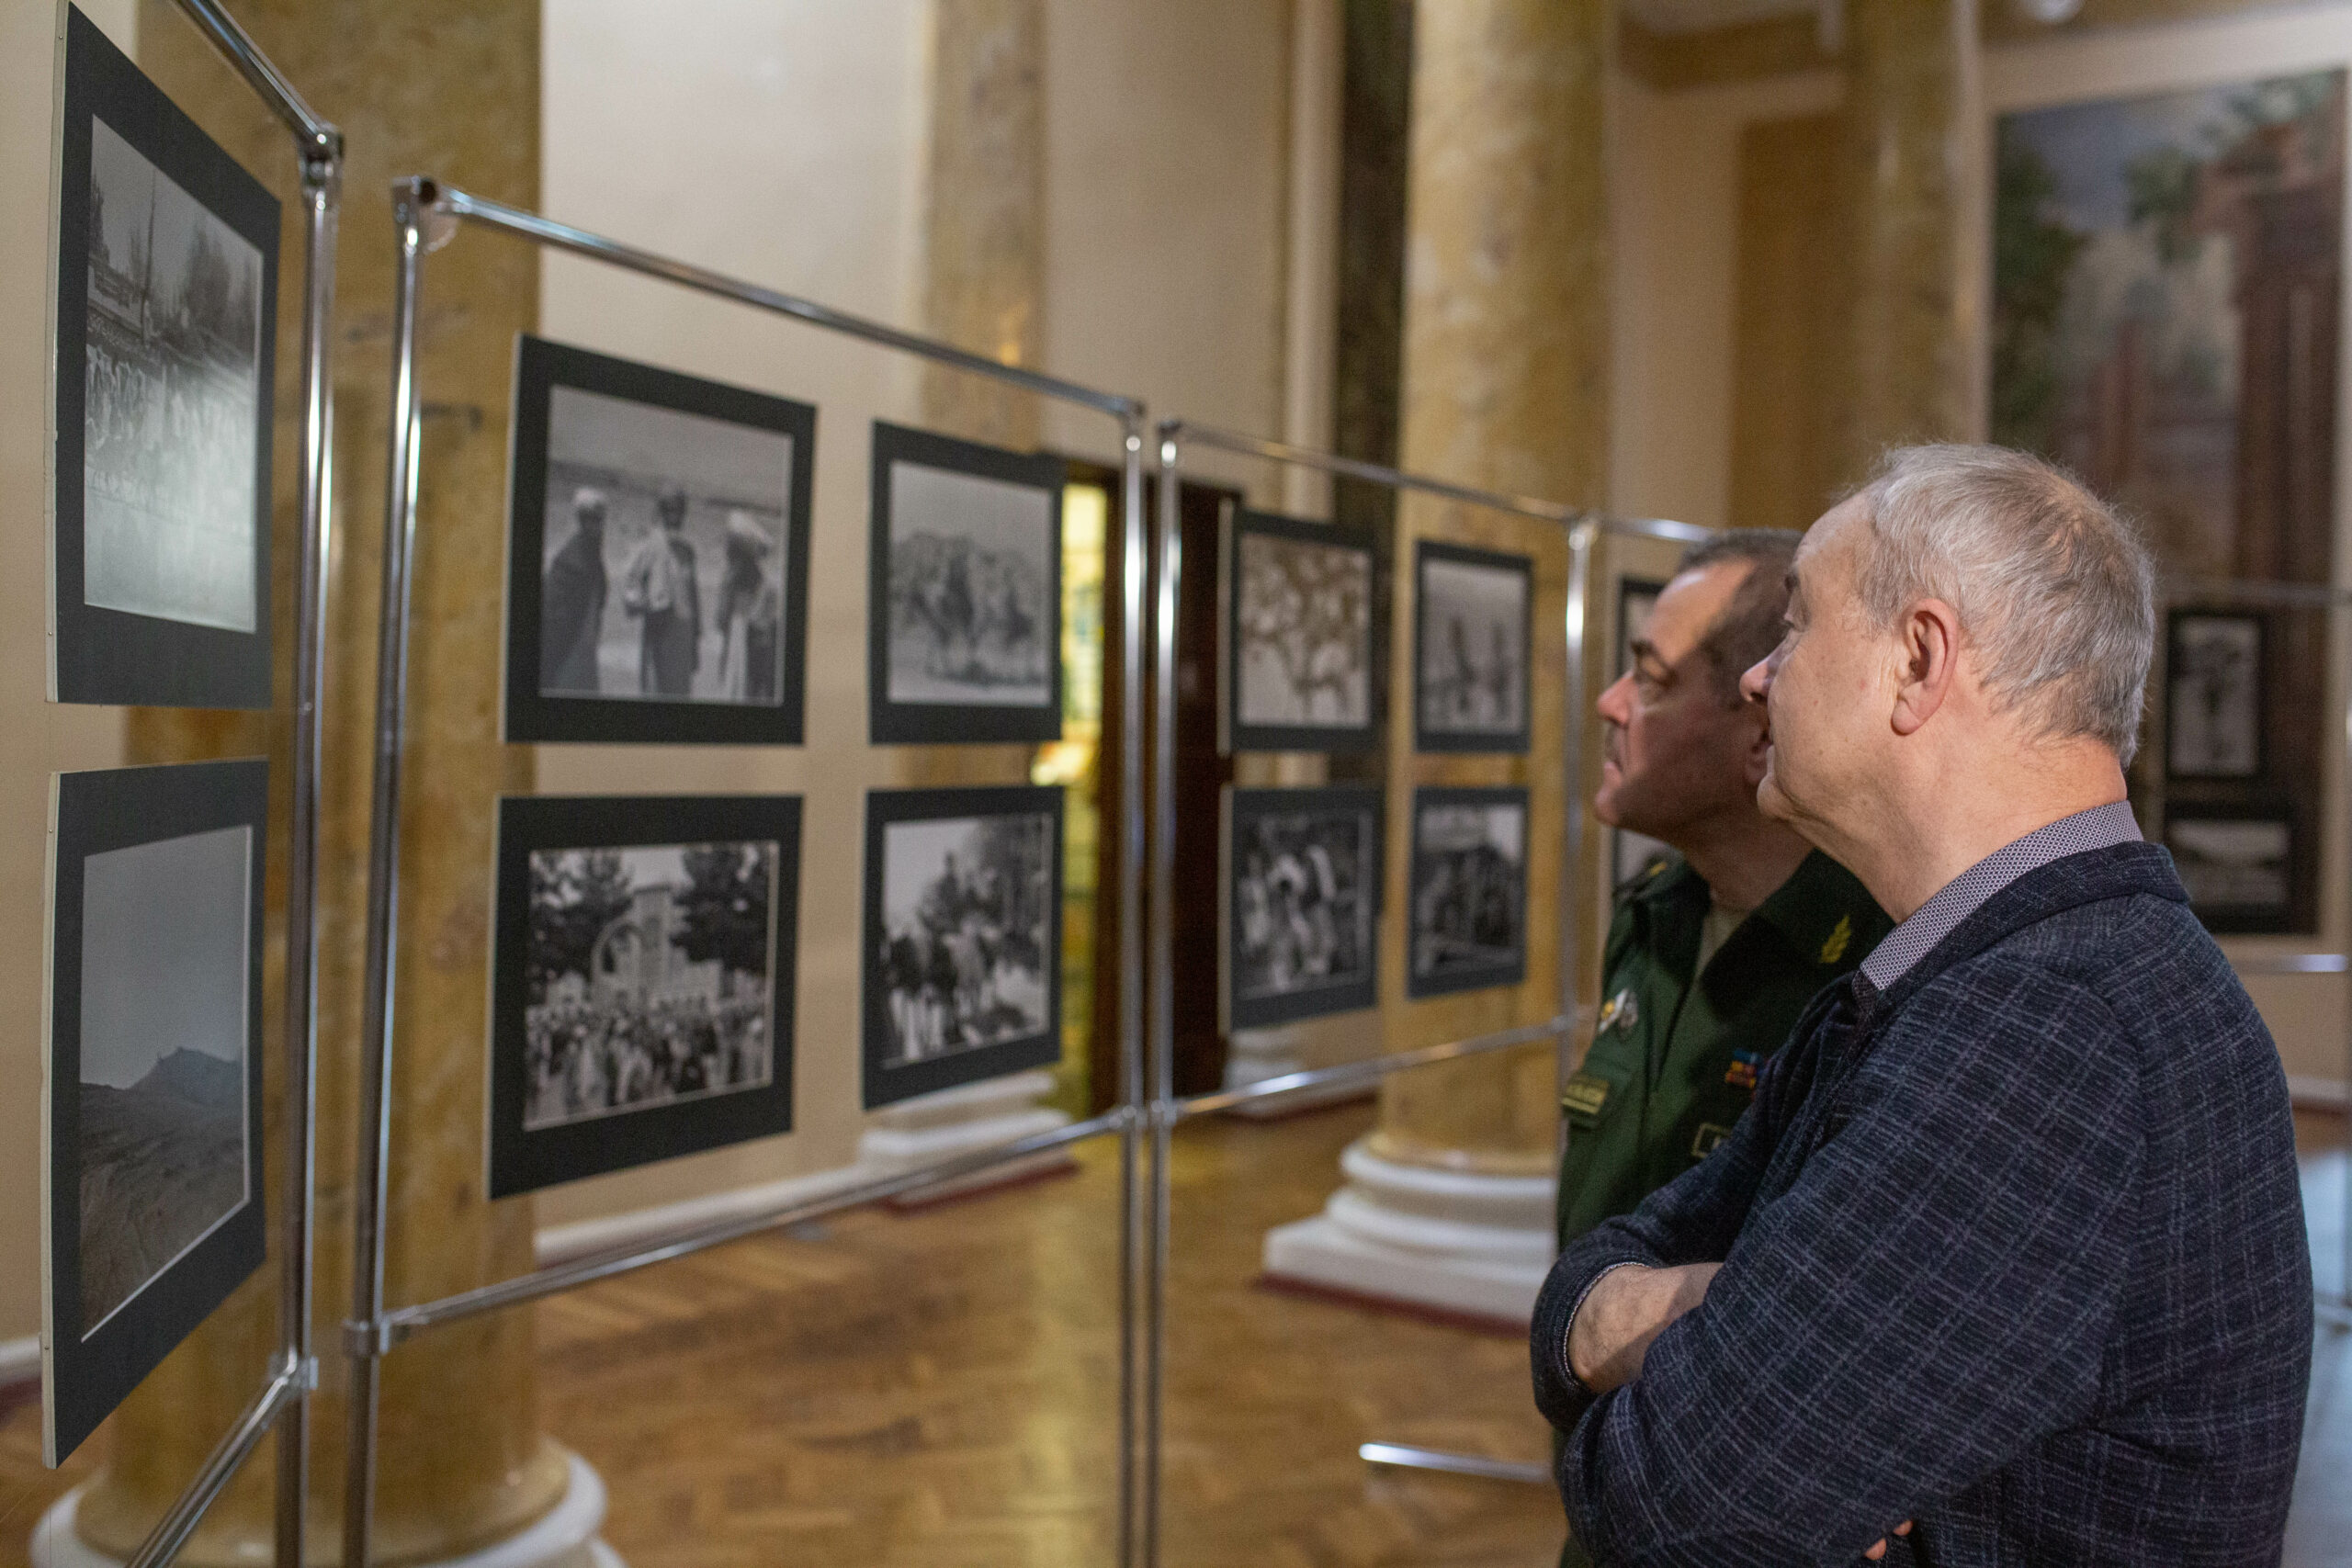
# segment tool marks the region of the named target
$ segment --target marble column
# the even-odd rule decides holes
[[[1848,481],[1860,479],[1884,446],[1922,440],[1966,438],[1979,425],[1973,324],[1980,308],[1983,267],[1968,197],[1982,178],[1982,116],[1972,113],[1977,46],[1974,0],[1846,0],[1849,77],[1842,121],[1841,176],[1850,227],[1847,248],[1852,289],[1839,465]]]
[[[1425,0],[1415,12],[1400,466],[1477,487],[1590,504],[1605,500],[1609,364],[1603,99],[1611,7],[1602,0]],[[1386,899],[1382,953],[1384,1046],[1394,1052],[1544,1020],[1559,1006],[1555,917],[1561,893],[1561,614],[1566,570],[1565,539],[1551,526],[1409,497],[1400,508],[1395,626],[1410,627],[1412,540],[1432,536],[1525,552],[1537,558],[1532,751],[1526,757],[1434,757],[1411,753],[1411,637],[1392,639]],[[1269,1233],[1265,1257],[1270,1274],[1344,1292],[1493,1319],[1524,1319],[1549,1261],[1556,1124],[1554,1054],[1544,1046],[1392,1077],[1383,1086],[1378,1127],[1342,1156],[1347,1183],[1317,1217]],[[1418,1002],[1405,998],[1412,795],[1416,784],[1510,783],[1531,787],[1527,981],[1521,986]]]
[[[389,184],[397,174],[435,173],[505,201],[537,205],[539,11],[533,0],[422,0],[392,8],[349,0],[239,0],[237,17],[310,100],[345,130],[348,150],[333,347],[337,409],[322,852],[316,1337],[325,1385],[313,1408],[310,1556],[322,1563],[338,1558],[345,1375],[339,1327],[347,1303],[358,1032],[392,262]],[[496,795],[531,790],[530,752],[497,740],[507,424],[514,333],[537,326],[537,255],[515,242],[469,232],[426,263],[420,346],[425,416],[411,688],[387,1289],[394,1303],[438,1296],[526,1270],[534,1264],[531,1201],[486,1201],[481,1179],[491,849]],[[533,1314],[526,1309],[438,1330],[395,1352],[384,1365],[376,1542],[379,1563],[429,1563],[500,1543],[512,1564],[589,1562],[603,1495],[594,1474],[538,1430]],[[141,64],[277,195],[288,212],[279,303],[274,614],[280,630],[277,711],[266,716],[138,710],[129,719],[133,761],[270,752],[277,820],[283,821],[289,764],[290,586],[297,558],[292,483],[300,251],[288,141],[172,7],[147,0],[141,19]],[[36,1532],[38,1560],[75,1564],[128,1557],[254,1390],[275,1335],[274,1260],[143,1383],[113,1421],[107,1466],[66,1502],[75,1528]],[[200,1529],[182,1561],[222,1566],[267,1560],[274,1449],[266,1443]],[[276,1089],[284,886],[274,882],[266,1038]],[[271,873],[283,876],[282,836],[274,836]],[[276,1168],[266,1198],[278,1217]]]
[[[1035,367],[1041,348],[1044,270],[1044,19],[1042,0],[935,0],[932,14],[932,94],[925,221],[924,329],[931,335],[1007,365]],[[859,1160],[879,1172],[910,1168],[1062,1125],[1070,1118],[1037,1102],[1055,1089],[1053,1075],[1034,1071],[925,1096],[875,1112],[860,1142]],[[921,420],[925,428],[1024,452],[1037,447],[1042,412],[1036,397],[961,370],[930,363],[922,371]],[[909,748],[898,772],[906,784],[925,785],[1026,784],[1034,752],[1023,745]],[[1067,1153],[1056,1151],[948,1188],[926,1189],[914,1196],[919,1202],[973,1186],[991,1186],[1072,1164]]]

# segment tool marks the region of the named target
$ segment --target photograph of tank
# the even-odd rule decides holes
[[[1408,995],[1420,997],[1519,984],[1525,978],[1529,792],[1523,788],[1423,787],[1415,791]]]
[[[1062,794],[1058,788],[1013,788],[876,792],[868,795],[865,925],[865,1099],[871,1106],[1056,1060],[1059,1050]]]
[[[1059,458],[1022,454],[878,423],[873,427],[870,694],[871,738],[877,743],[938,743],[1058,739],[1061,732],[1061,492],[1067,470]]]
[[[777,1130],[779,1111],[788,1123],[794,906],[797,899],[799,804],[796,797],[544,797],[502,800],[498,940],[494,981],[491,1142],[493,1191],[519,1190]]]
[[[1517,753],[1528,750],[1530,720],[1531,614],[1534,563],[1528,558],[1421,539],[1416,549],[1416,749],[1422,751]]]
[[[507,720],[509,739],[797,741],[800,715],[800,657],[813,410],[806,405],[525,336],[518,347]]]
[[[268,540],[278,209],[275,197],[162,95],[87,19],[69,12],[57,218],[58,295],[51,694],[58,701],[254,707],[268,705]]]
[[[1226,795],[1226,1004],[1228,1029],[1251,1028],[1376,1005],[1377,922],[1383,864],[1382,797],[1375,787],[1348,785],[1310,788],[1228,788]]]
[[[1365,531],[1238,509],[1225,528],[1225,750],[1348,751],[1367,749],[1374,739],[1374,551]]]

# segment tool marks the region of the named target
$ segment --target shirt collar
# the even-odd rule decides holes
[[[2060,818],[1987,855],[1946,885],[1891,932],[1863,962],[1860,974],[1876,991],[1883,994],[1941,941],[1993,897],[2027,874],[2067,856],[2141,840],[2142,836],[2128,802],[2115,802]]]

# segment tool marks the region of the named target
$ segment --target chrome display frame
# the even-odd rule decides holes
[[[268,1380],[208,1455],[193,1480],[147,1534],[127,1568],[160,1568],[176,1557],[244,1462],[273,1430],[277,1435],[273,1557],[277,1568],[302,1568],[309,1472],[309,1398],[319,1382],[311,1332],[317,1064],[317,880],[327,566],[331,554],[333,395],[329,334],[345,150],[342,130],[316,112],[217,0],[176,0],[180,11],[290,135],[296,155],[303,215],[305,287],[300,351],[301,423],[298,451],[300,558],[294,592],[296,634],[286,946],[283,1224],[278,1239],[279,1322]]]
[[[392,184],[396,252],[390,434],[368,869],[358,1166],[355,1186],[353,1299],[343,1338],[351,1371],[342,1562],[362,1568],[371,1561],[380,1358],[431,1327],[538,1299],[736,1240],[982,1173],[1102,1135],[1120,1138],[1121,1207],[1120,1562],[1130,1562],[1139,1549],[1136,1509],[1139,1337],[1144,1185],[1139,1174],[1147,1106],[1142,1035],[1144,977],[1140,884],[1145,837],[1140,704],[1144,616],[1143,444],[1147,412],[1141,400],[1046,376],[553,220],[421,175]],[[390,1172],[394,971],[398,954],[400,814],[420,435],[416,335],[422,260],[469,223],[912,355],[1108,416],[1120,425],[1124,556],[1121,671],[1125,694],[1120,745],[1120,1104],[1091,1120],[860,1184],[822,1197],[680,1228],[650,1240],[567,1261],[450,1296],[388,1311],[384,1303],[385,1217]]]

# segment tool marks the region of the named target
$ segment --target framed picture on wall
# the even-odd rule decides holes
[[[2165,760],[2167,776],[2178,779],[2252,779],[2263,772],[2265,620],[2259,614],[2176,609],[2167,617]]]
[[[55,1466],[265,1259],[260,1044],[267,761],[253,760],[55,774],[52,783],[48,1034],[44,1078],[44,1458]]]
[[[488,1190],[493,1199],[790,1130],[801,807],[797,795],[509,797],[499,802],[488,1106]]]
[[[1427,752],[1524,753],[1529,749],[1532,558],[1423,539],[1416,546],[1415,688],[1416,750]]]
[[[1519,984],[1525,980],[1529,791],[1522,787],[1422,787],[1414,792],[1410,925],[1407,994],[1417,998]]]
[[[867,797],[864,910],[863,1103],[868,1110],[926,1093],[1056,1063],[1060,1058],[1063,793],[1059,787],[1003,786],[870,792]]]
[[[79,9],[65,7],[57,161],[52,348],[55,446],[51,505],[49,696],[57,702],[259,709],[271,705],[270,581],[271,452],[279,205],[265,187],[182,112]]]
[[[1374,651],[1374,556],[1368,531],[1234,508],[1222,525],[1220,662],[1225,694],[1220,728],[1223,750],[1361,751],[1375,744],[1377,682]]]
[[[523,335],[516,344],[503,733],[508,740],[629,743],[800,744],[803,735],[808,569],[816,411],[809,405]]]
[[[1227,788],[1225,794],[1223,936],[1227,1032],[1377,1006],[1377,939],[1384,863],[1383,794],[1377,786],[1340,785],[1307,788]]]
[[[872,438],[869,623],[869,730],[873,743],[1047,742],[1062,735],[1061,584],[1063,459],[1047,455],[1027,455],[876,422]]]
[[[2285,932],[2293,928],[2293,890],[2291,874],[2298,840],[2294,819],[2286,813],[2175,803],[2165,811],[2165,840],[2195,912],[2210,931],[2219,933]]]
[[[1634,664],[1634,643],[1643,636],[1650,615],[1666,584],[1663,581],[1627,577],[1619,579],[1616,604],[1614,654],[1610,672],[1611,681],[1622,677]],[[1671,855],[1671,850],[1661,841],[1637,832],[1614,829],[1611,829],[1611,874],[1612,886],[1622,887],[1643,876]]]

